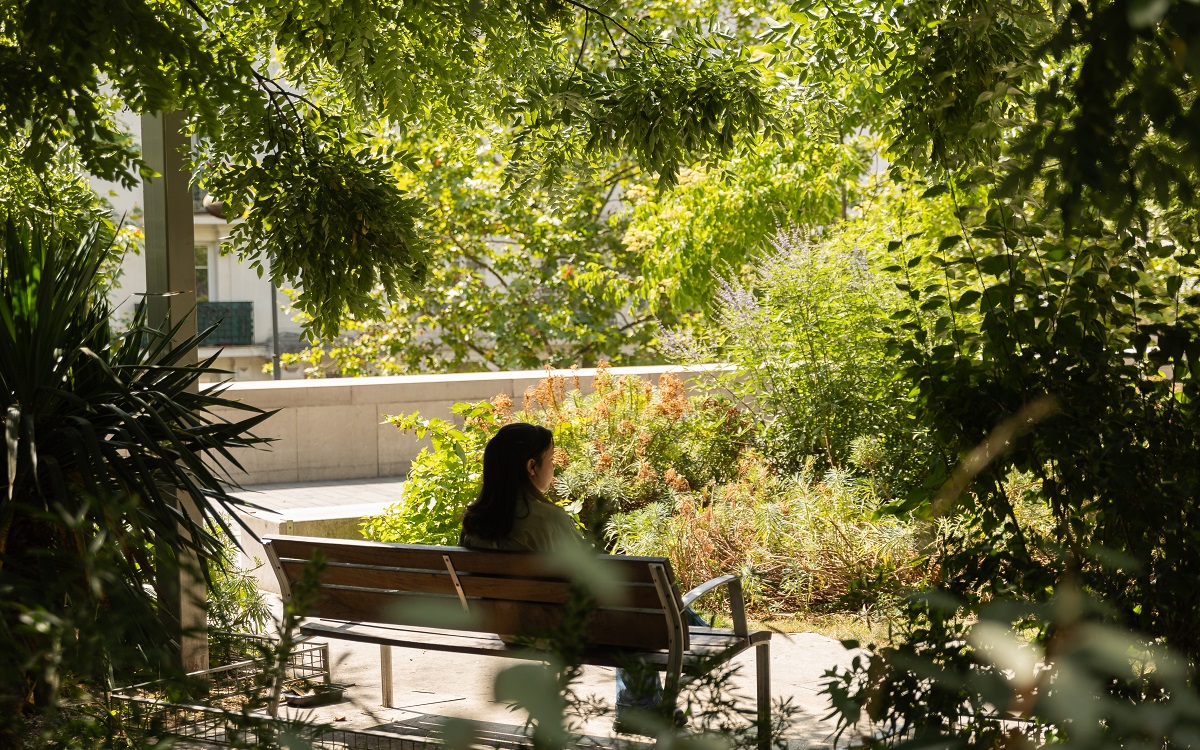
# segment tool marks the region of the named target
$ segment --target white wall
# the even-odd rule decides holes
[[[242,263],[235,254],[220,255],[221,242],[229,236],[231,225],[206,213],[197,213],[195,217],[195,244],[212,248],[210,255],[210,301],[251,301],[254,309],[254,344],[269,346],[271,341],[270,283],[265,277],[261,279],[248,263]],[[146,289],[145,260],[143,256],[128,255],[122,263],[122,274],[117,286],[110,295],[118,319],[132,315],[133,309]],[[134,215],[142,203],[141,186],[130,191],[116,183],[92,178],[93,188],[112,204],[116,218]],[[294,319],[296,312],[287,305],[289,299],[280,292],[277,300],[283,307],[278,315],[279,331],[299,334],[303,328]],[[133,135],[135,142],[140,143],[140,117],[124,111],[119,118],[120,124]]]

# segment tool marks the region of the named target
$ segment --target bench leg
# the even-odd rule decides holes
[[[771,733],[772,729],[771,706],[770,671],[769,641],[756,645],[757,706],[758,718],[758,750],[770,750],[772,743]]]
[[[392,673],[393,663],[391,650],[391,646],[380,644],[381,660],[381,672],[382,702],[384,707],[391,708],[393,703],[393,678]]]

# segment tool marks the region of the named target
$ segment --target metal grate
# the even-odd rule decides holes
[[[265,657],[275,648],[275,642],[270,637],[246,634],[210,632],[210,661],[220,665],[197,674],[209,680],[208,702],[216,704],[223,700],[252,691],[261,672]],[[329,653],[328,644],[324,642],[310,641],[297,644],[289,656],[283,686],[288,687],[301,681],[315,681],[330,682]]]
[[[370,730],[339,729],[296,721],[278,721],[264,715],[236,713],[209,706],[169,703],[134,696],[115,696],[119,706],[122,725],[128,735],[136,734],[150,742],[168,738],[178,741],[180,747],[226,747],[247,748],[278,747],[285,738],[288,746],[295,746],[295,739],[314,750],[425,750],[435,747],[436,743],[419,738],[394,735]]]
[[[315,750],[425,750],[434,744],[417,738],[366,730],[354,730],[294,721],[276,720],[262,712],[237,711],[226,707],[229,700],[254,690],[262,669],[264,655],[276,645],[270,637],[235,633],[210,633],[210,656],[220,666],[193,674],[209,681],[208,695],[204,703],[172,703],[149,697],[143,693],[154,690],[153,684],[120,689],[112,695],[122,727],[127,734],[154,741],[166,738],[177,740],[180,747],[226,747],[251,748],[280,746],[282,740],[299,740]],[[297,644],[288,661],[285,686],[303,680],[321,679],[329,683],[329,650],[326,642],[308,641]]]
[[[203,331],[213,325],[218,326],[202,343],[207,346],[252,345],[254,336],[253,303],[248,301],[242,302],[223,302],[203,301],[197,303],[196,309],[198,330]]]

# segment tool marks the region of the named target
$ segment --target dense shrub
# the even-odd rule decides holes
[[[457,544],[464,508],[478,493],[483,450],[489,438],[507,419],[508,413],[492,403],[482,402],[478,404],[456,404],[452,410],[465,421],[461,429],[446,420],[422,418],[419,413],[389,417],[387,421],[404,431],[412,431],[420,438],[430,438],[431,446],[422,450],[411,464],[401,501],[387,508],[383,515],[365,519],[361,532],[369,539],[399,543]],[[511,403],[507,396],[496,396],[495,404]]]
[[[484,445],[498,427],[510,421],[528,421],[549,427],[555,434],[557,479],[550,495],[577,516],[596,541],[603,544],[605,526],[613,513],[642,507],[700,486],[721,482],[734,475],[745,429],[741,415],[728,404],[714,399],[690,400],[679,377],[665,373],[657,386],[633,376],[614,377],[601,366],[592,393],[583,394],[576,381],[568,391],[566,376],[551,374],[525,395],[523,412],[512,414],[513,400],[502,393],[489,402],[456,405],[453,410],[464,421],[461,428],[442,419],[424,419],[418,414],[389,418],[397,427],[431,439],[432,446],[422,450],[410,468],[403,499],[382,516],[366,520],[362,529],[367,538],[399,542],[456,543],[463,509],[477,494]]]
[[[220,555],[207,560],[208,580],[206,603],[209,629],[230,633],[262,634],[271,620],[270,607],[263,592],[257,588],[257,580],[252,574],[256,568],[245,570],[238,565],[239,550],[234,539],[217,528],[212,531],[222,542]],[[254,564],[260,568],[263,563],[255,558]]]
[[[783,473],[752,446],[754,436],[745,413],[714,397],[688,397],[681,379],[668,373],[655,385],[634,376],[615,377],[602,366],[595,377],[593,392],[584,394],[568,375],[551,374],[525,395],[523,411],[512,415],[512,400],[503,394],[488,402],[454,406],[464,425],[413,415],[390,419],[399,427],[433,439],[413,463],[402,500],[362,526],[366,537],[383,541],[455,544],[463,510],[477,493],[483,446],[499,426],[514,419],[542,424],[555,431],[557,478],[551,494],[573,514],[599,545],[621,553],[669,556],[685,587],[730,571],[741,574],[751,609],[761,614],[817,609],[872,607],[916,584],[924,576],[918,527],[896,518],[874,518],[878,500],[871,478],[831,469],[820,475],[809,458],[795,475]]]
[[[859,235],[846,229],[814,242],[794,229],[780,231],[772,241],[773,251],[754,268],[747,281],[724,281],[713,326],[696,337],[668,337],[676,356],[689,361],[730,361],[738,366],[737,373],[724,376],[722,385],[740,397],[757,420],[757,440],[764,456],[783,472],[797,472],[811,459],[824,469],[854,470],[872,479],[874,491],[884,496],[899,495],[921,478],[926,444],[925,430],[910,407],[906,386],[899,382],[887,353],[888,340],[884,331],[892,314],[904,303],[892,280],[872,268],[883,259],[869,257],[859,244]]]
[[[554,430],[559,473],[554,490],[555,496],[567,502],[597,539],[603,538],[605,524],[614,513],[630,511],[735,477],[738,458],[749,437],[746,420],[730,403],[713,398],[689,399],[683,382],[672,373],[664,373],[656,386],[635,376],[613,377],[606,367],[599,367],[594,382],[594,391],[584,396],[576,382],[570,391],[565,376],[551,375],[526,395],[524,417]]]

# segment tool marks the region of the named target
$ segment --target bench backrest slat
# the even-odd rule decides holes
[[[429,614],[463,608],[444,558],[449,557],[467,601],[471,623],[455,625],[458,629],[532,637],[549,633],[560,620],[571,584],[565,573],[554,569],[548,557],[534,554],[483,551],[460,548],[280,536],[263,539],[286,596],[308,560],[320,549],[327,563],[322,576],[317,604],[307,616],[409,626],[440,626]],[[649,650],[669,647],[669,619],[653,581],[651,566],[662,566],[671,581],[670,564],[665,558],[600,555],[597,562],[623,583],[621,599],[594,610],[589,633],[590,644]],[[678,590],[672,585],[675,612],[681,609]]]
[[[330,539],[320,546],[327,561],[358,565],[435,570],[444,569],[443,555],[450,554],[458,572],[485,572],[492,575],[522,577],[554,576],[554,571],[548,569],[549,561],[545,556],[517,553],[471,550],[460,547],[413,545]],[[655,557],[619,556],[600,555],[599,564],[612,567],[615,578],[631,583],[654,584],[647,567],[650,562],[663,563],[667,558]],[[279,558],[311,559],[314,539],[305,537],[272,536],[273,544]]]
[[[328,563],[322,578],[323,584],[440,595],[458,598],[447,568],[443,567],[440,571],[348,565],[344,563]],[[466,597],[563,604],[569,600],[570,583],[560,580],[504,577],[457,571],[460,583]],[[661,609],[658,592],[652,584],[628,584],[622,588],[622,595],[616,603],[626,607]],[[289,581],[297,580],[306,562],[298,559],[281,559],[281,564]]]

